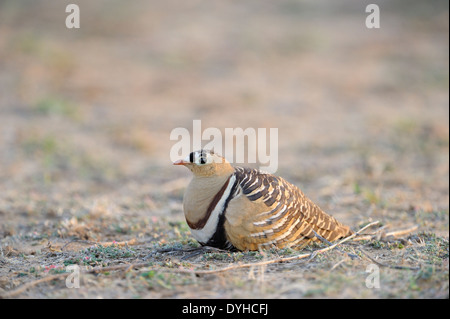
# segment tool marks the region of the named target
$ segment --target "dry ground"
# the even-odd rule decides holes
[[[0,296],[19,298],[433,298],[448,298],[449,162],[448,1],[380,1],[381,29],[368,29],[364,26],[366,1],[167,1],[75,1],[81,8],[81,29],[69,30],[64,27],[66,1],[34,1],[0,0]],[[176,270],[216,269],[231,264],[256,262],[299,253],[291,250],[235,253],[211,252],[183,259],[184,253],[156,253],[157,249],[195,247],[182,213],[182,195],[190,177],[188,170],[172,166],[168,155],[174,142],[168,139],[173,127],[191,128],[193,119],[201,119],[203,127],[279,128],[278,174],[297,185],[326,211],[356,229],[370,221],[380,220],[386,232],[418,225],[418,230],[391,241],[375,240],[343,245],[343,249],[359,255],[354,261],[340,251],[333,250],[309,260],[238,269],[217,274],[196,276]],[[38,283],[18,292],[22,285],[63,272],[67,265],[76,264],[87,269],[148,261],[145,267],[106,271],[99,274],[82,274],[80,289],[67,289],[63,275],[54,280]],[[374,263],[359,252],[360,247],[381,263],[412,268],[380,267],[380,289],[366,288],[367,266]],[[127,245],[106,245],[113,242],[132,241]]]

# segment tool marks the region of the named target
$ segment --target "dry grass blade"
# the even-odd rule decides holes
[[[0,299],[3,298],[11,298],[21,294],[30,288],[37,285],[41,283],[48,282],[54,280],[58,280],[62,278],[67,277],[67,273],[62,273],[60,274],[52,275],[41,278],[25,284],[14,290],[2,295],[0,295]]]
[[[384,234],[376,232],[375,234],[366,235],[362,236],[358,236],[358,237],[354,239],[354,241],[371,240],[376,239],[383,240],[387,240],[400,237],[401,236],[412,233],[418,229],[418,225],[416,225],[409,228],[401,230],[389,232]]]
[[[385,267],[394,269],[398,269],[415,270],[419,270],[421,267],[400,266],[398,265],[391,265],[379,262],[362,249],[359,249],[367,258],[376,264],[382,267]]]

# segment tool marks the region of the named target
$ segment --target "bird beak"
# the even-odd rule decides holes
[[[178,160],[174,162],[173,161],[173,165],[185,165],[189,163],[190,162],[188,162],[184,160]]]

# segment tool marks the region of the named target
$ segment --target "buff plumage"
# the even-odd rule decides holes
[[[299,248],[303,247],[312,241],[318,240],[318,235],[329,241],[333,241],[343,237],[349,236],[352,232],[349,227],[344,225],[323,211],[303,194],[299,188],[280,177],[254,169],[231,166],[224,158],[210,151],[200,150],[190,154],[188,158],[175,162],[174,165],[183,165],[189,168],[193,174],[193,178],[186,190],[183,202],[185,217],[193,235],[201,244],[226,249],[249,250],[257,250],[275,247],[281,248],[288,247]]]

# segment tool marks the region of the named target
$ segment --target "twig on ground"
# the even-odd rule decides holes
[[[98,242],[86,240],[74,239],[65,244],[61,247],[61,251],[62,251],[68,246],[73,243],[83,243],[93,245],[100,245],[104,247],[108,247],[113,245],[121,247],[128,246],[137,245],[141,242],[138,242],[135,238],[128,241],[116,242],[117,241],[107,242]]]
[[[30,288],[44,282],[46,282],[63,278],[63,277],[67,277],[67,273],[62,273],[60,274],[52,275],[41,278],[25,284],[14,290],[6,293],[2,295],[0,295],[0,298],[9,298],[14,297],[24,292]]]
[[[337,268],[338,267],[343,263],[345,262],[346,258],[343,259],[339,261],[339,262],[332,266],[332,269],[331,267],[330,272]]]
[[[396,238],[404,235],[409,234],[417,230],[418,229],[418,225],[416,225],[407,229],[390,232],[385,235],[385,238],[390,239],[388,238],[392,237]]]
[[[328,245],[332,245],[332,243],[323,237],[318,234],[318,233],[313,230],[312,230],[317,238],[324,243]],[[355,259],[359,257],[353,254],[349,253],[348,253],[344,251],[339,248],[335,248],[342,253],[347,255],[348,256],[352,259]]]
[[[138,268],[147,266],[151,264],[150,262],[138,262],[140,263],[123,264],[111,266],[103,267],[95,267],[91,269],[82,272],[82,273],[89,274],[95,274],[108,272],[118,270],[128,269],[129,270],[134,268]]]
[[[63,251],[65,248],[73,243],[79,243],[92,244],[90,245],[96,244],[96,242],[87,240],[83,240],[76,238],[74,239],[73,239],[65,244],[61,247],[61,251]]]
[[[393,269],[412,270],[419,270],[421,267],[400,266],[398,265],[391,265],[379,262],[362,249],[359,249],[367,258],[376,264],[382,267],[392,268]]]
[[[136,238],[134,238],[128,241],[124,241],[118,242],[114,241],[110,242],[102,242],[96,244],[103,246],[104,247],[114,246],[118,246],[120,247],[129,246],[138,245],[139,243]]]
[[[383,240],[389,240],[395,238],[397,238],[404,235],[409,234],[417,230],[418,226],[416,225],[409,228],[401,230],[389,232],[384,234],[383,233],[379,234],[378,233],[360,236],[359,236],[353,240],[355,241],[370,240],[376,239]]]

